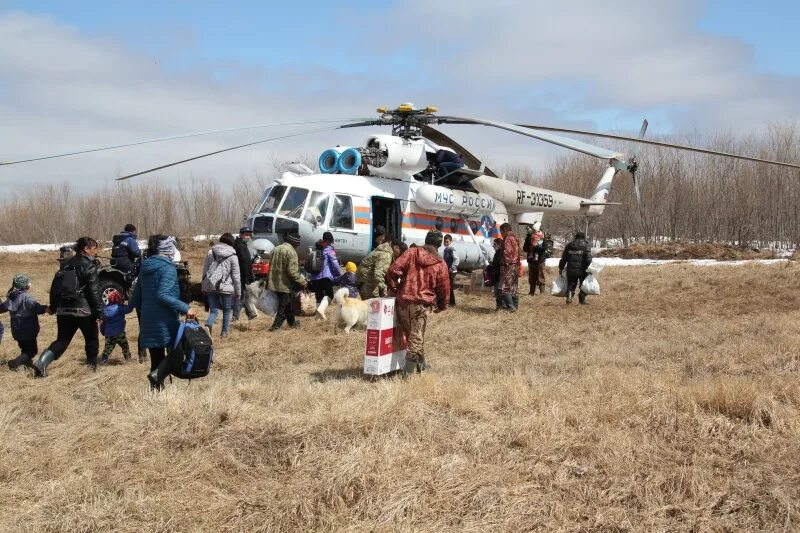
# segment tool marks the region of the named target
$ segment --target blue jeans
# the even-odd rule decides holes
[[[231,319],[232,311],[233,295],[229,294],[213,292],[209,292],[207,295],[210,309],[210,313],[206,322],[206,326],[212,326],[216,321],[218,310],[223,309],[222,329],[222,333],[228,333]]]

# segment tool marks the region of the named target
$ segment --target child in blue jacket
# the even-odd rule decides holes
[[[107,365],[110,356],[117,344],[121,346],[125,362],[131,360],[131,354],[128,341],[125,333],[126,323],[125,315],[129,313],[134,309],[134,305],[124,304],[122,295],[119,291],[113,290],[108,293],[108,304],[104,306],[103,313],[103,322],[101,330],[106,339],[104,349],[102,353],[101,362],[102,365]]]
[[[26,274],[16,274],[13,278],[12,285],[7,294],[8,299],[4,302],[0,299],[0,313],[10,312],[11,318],[11,328],[12,336],[17,342],[21,352],[17,358],[7,362],[9,369],[14,370],[21,365],[32,368],[32,359],[38,352],[37,340],[40,329],[38,316],[47,312],[48,308],[37,302],[29,292],[31,285],[31,278]]]

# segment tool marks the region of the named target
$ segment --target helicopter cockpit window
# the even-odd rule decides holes
[[[305,205],[308,194],[308,190],[303,188],[291,187],[286,195],[285,199],[280,208],[279,214],[285,216],[292,218],[299,218]]]
[[[258,212],[274,213],[281,201],[286,191],[287,187],[282,185],[278,185],[271,188],[265,198],[262,204],[257,211]]]
[[[312,192],[309,203],[303,218],[310,223],[314,225],[320,225],[324,223],[326,217],[329,198],[328,193],[318,192]]]
[[[331,226],[335,228],[348,229],[352,230],[354,228],[353,219],[353,213],[352,198],[344,195],[335,195],[334,202]]]

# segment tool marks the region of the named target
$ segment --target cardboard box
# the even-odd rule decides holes
[[[367,301],[368,313],[363,373],[367,375],[380,375],[404,368],[407,344],[405,337],[399,329],[395,311],[395,298],[374,298]]]

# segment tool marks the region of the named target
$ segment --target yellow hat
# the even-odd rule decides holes
[[[345,266],[346,273],[347,272],[355,272],[357,271],[357,267],[355,263],[351,262],[347,262]]]

